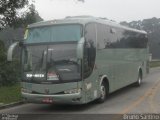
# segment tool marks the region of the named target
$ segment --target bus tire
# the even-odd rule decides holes
[[[141,87],[142,81],[142,74],[143,73],[139,72],[138,79],[136,83],[135,82],[135,86],[139,87],[140,85]]]
[[[107,82],[103,81],[101,84],[100,88],[101,92],[100,98],[97,99],[98,104],[99,103],[103,103],[106,99],[108,94],[108,92],[107,84],[104,84]]]

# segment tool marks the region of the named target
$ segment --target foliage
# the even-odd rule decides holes
[[[19,64],[18,60],[13,61],[15,62],[9,63],[7,62],[6,57],[6,51],[4,45],[2,41],[0,41],[0,86],[7,86],[12,85],[18,82],[19,81],[19,77],[20,69],[18,66],[19,66]]]
[[[0,62],[1,64],[4,60],[5,62],[5,56],[4,51],[5,49],[4,44],[1,40],[0,42]]]
[[[28,0],[0,0],[0,28],[4,28],[6,25],[13,26],[17,21],[18,18],[19,20],[18,10],[22,9],[23,8],[27,5],[28,5]]]
[[[14,23],[14,27],[11,27],[7,26],[2,30],[0,32],[0,39],[3,40],[3,41],[5,45],[5,47],[9,47],[13,42],[18,41],[23,39],[24,32],[28,24],[32,24],[32,23],[41,21],[43,20],[39,15],[37,11],[36,12],[35,8],[33,4],[31,6],[30,4],[29,11],[22,14],[24,15],[20,16],[22,17],[18,19],[16,23]]]
[[[158,60],[154,60],[156,61],[151,61],[150,64],[151,69],[153,67],[160,67],[160,61]]]
[[[22,40],[23,38],[24,30],[27,26],[27,25],[32,23],[41,21],[43,20],[39,15],[37,11],[36,12],[35,7],[33,4],[29,5],[28,4],[28,0],[11,0],[9,1],[7,0],[0,1],[0,10],[3,10],[1,11],[0,12],[0,28],[4,28],[4,29],[0,31],[0,35],[1,39],[0,44],[0,86],[4,86],[12,85],[18,82],[20,77],[20,68],[16,67],[19,66],[19,57],[17,56],[16,55],[17,59],[13,62],[11,63],[7,62],[6,57],[6,52],[7,52],[5,48],[8,48],[9,45],[16,41]],[[26,6],[27,4],[28,6],[28,9],[20,16],[18,16],[17,10],[21,9]],[[17,49],[16,51],[17,55],[19,52]]]
[[[21,27],[26,28],[28,24],[29,24],[41,21],[43,20],[39,15],[37,11],[36,12],[35,7],[32,3],[29,8],[29,11],[24,13],[21,17],[22,18],[19,18],[16,22],[15,24],[14,22],[14,27],[18,28]]]
[[[29,4],[28,0],[0,0],[0,29],[4,29],[6,26],[15,27],[13,28],[18,27],[25,27],[29,24],[39,21],[43,20],[42,19],[39,15],[37,11],[35,10],[35,6],[33,4]],[[27,10],[21,14],[20,11],[24,10],[25,9]]]
[[[12,86],[6,86],[0,87],[0,94],[1,92],[0,97],[0,103],[6,104],[20,101],[21,100],[20,85],[21,84],[16,84]]]

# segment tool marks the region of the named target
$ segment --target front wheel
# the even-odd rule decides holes
[[[107,91],[108,91],[106,86],[108,86],[104,83],[106,82],[102,82],[101,86],[100,87],[100,93],[101,91],[100,99],[99,97],[97,101],[100,103],[103,103],[106,99],[106,97],[108,93]]]
[[[142,75],[140,73],[138,76],[138,79],[136,83],[134,84],[137,86],[141,86],[142,80]]]

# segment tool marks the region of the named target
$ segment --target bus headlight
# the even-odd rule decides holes
[[[69,94],[80,93],[81,91],[81,89],[70,89],[72,90],[68,90],[64,91],[65,94]]]

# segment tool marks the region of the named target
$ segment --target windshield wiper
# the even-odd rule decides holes
[[[55,60],[53,59],[53,57],[52,57],[52,51],[51,52],[48,52],[48,50],[47,50],[47,54],[46,55],[47,55],[46,59],[47,58],[47,65],[46,66],[47,67],[46,70],[47,70],[47,74],[49,70],[47,69],[50,68],[48,67],[49,65],[50,67],[53,66],[53,68],[59,79],[59,80],[61,80],[61,74],[58,71],[56,67],[56,66],[55,66],[56,64],[55,64],[56,63]],[[48,54],[51,54],[50,56],[50,59],[48,63]],[[48,49],[48,48],[47,48]]]

